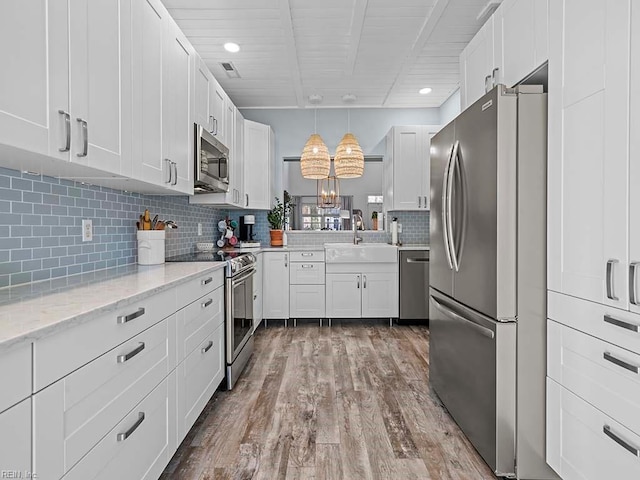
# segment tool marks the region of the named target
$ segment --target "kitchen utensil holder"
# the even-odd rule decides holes
[[[138,264],[143,265],[150,265],[163,264],[165,261],[165,230],[137,230],[138,250]]]

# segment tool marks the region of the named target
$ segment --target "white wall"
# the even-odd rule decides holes
[[[461,105],[460,90],[458,89],[441,105],[440,110],[440,125],[444,126],[452,120],[460,113],[461,109]]]

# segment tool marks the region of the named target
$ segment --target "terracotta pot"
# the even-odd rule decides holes
[[[283,246],[283,230],[270,230],[270,238],[271,246]]]

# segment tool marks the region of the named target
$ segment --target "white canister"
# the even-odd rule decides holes
[[[379,212],[378,215],[378,231],[383,231],[384,229],[384,214],[381,212]]]
[[[138,264],[143,265],[150,265],[163,264],[165,261],[165,230],[137,230],[138,250]]]

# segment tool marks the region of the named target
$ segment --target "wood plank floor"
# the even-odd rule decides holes
[[[274,326],[256,331],[254,355],[235,388],[231,392],[217,391],[163,474],[162,480],[262,479],[354,479],[435,479],[479,480],[496,478],[461,432],[429,387],[429,332],[427,328],[415,326],[388,326],[387,322],[357,321],[334,322],[332,327],[298,323],[298,328]]]

